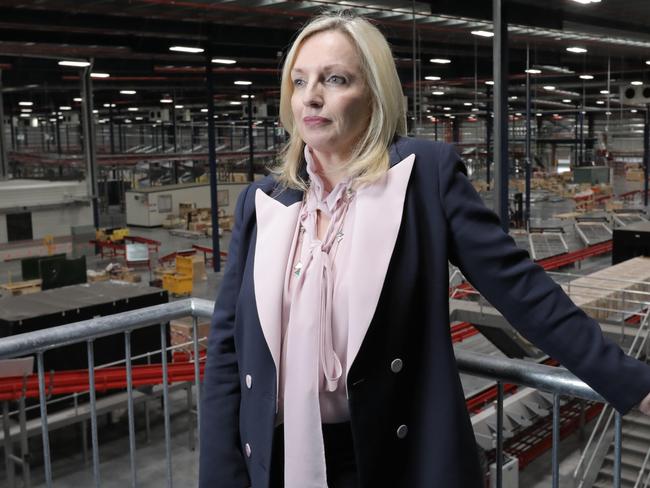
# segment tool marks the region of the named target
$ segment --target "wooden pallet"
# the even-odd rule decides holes
[[[0,285],[0,289],[7,291],[14,296],[29,294],[39,292],[41,291],[42,279],[37,279],[35,280],[30,280],[11,283],[4,284]]]

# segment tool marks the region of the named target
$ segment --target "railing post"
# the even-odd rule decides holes
[[[89,390],[91,410],[91,438],[92,446],[93,468],[93,474],[95,486],[99,488],[101,484],[100,480],[99,465],[98,431],[97,418],[96,397],[94,363],[94,344],[92,340],[88,340],[87,345],[88,368],[89,384]]]
[[[504,389],[502,381],[498,381],[497,384],[497,436],[496,459],[496,488],[502,488],[503,454],[503,411]]]
[[[556,393],[553,396],[553,412],[552,447],[552,488],[559,488],[559,454],[560,432],[560,395]]]
[[[43,352],[38,352],[37,357],[37,364],[39,388],[39,394],[41,419],[43,448],[45,479],[47,488],[52,488],[52,479],[50,453],[49,438],[47,415],[46,395]]]
[[[614,488],[620,488],[621,484],[621,454],[622,432],[622,417],[620,413],[616,412],[615,415],[615,432],[614,473],[613,483]]]

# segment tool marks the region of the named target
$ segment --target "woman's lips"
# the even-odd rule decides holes
[[[320,126],[326,124],[330,122],[330,120],[326,118],[317,116],[308,116],[303,118],[303,122],[306,126],[311,127]]]

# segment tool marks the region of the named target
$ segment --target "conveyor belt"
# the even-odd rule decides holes
[[[529,234],[531,255],[534,260],[538,260],[561,254],[568,252],[568,247],[562,234],[553,232],[544,232],[542,233],[534,232]]]
[[[634,224],[648,221],[642,215],[637,213],[623,214],[618,214],[614,213],[612,216],[614,221],[618,227],[623,227],[630,224]]]
[[[589,246],[612,239],[612,231],[606,224],[599,222],[576,222],[575,226],[578,234],[585,244],[585,245]]]

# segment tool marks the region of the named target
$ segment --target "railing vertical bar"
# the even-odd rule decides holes
[[[37,352],[37,364],[39,388],[39,398],[41,418],[43,450],[43,456],[45,479],[47,488],[52,488],[52,478],[50,452],[49,437],[47,414],[46,397],[45,378],[44,367],[43,352]]]
[[[23,482],[25,488],[31,488],[31,472],[26,422],[25,400],[26,396],[26,381],[24,377],[23,382],[23,391],[19,401],[19,418],[21,437],[21,454],[23,465],[22,463]]]
[[[194,363],[195,385],[196,402],[197,420],[197,439],[200,446],[200,436],[201,414],[201,400],[200,390],[201,386],[200,381],[200,361],[199,348],[198,325],[198,318],[193,315],[193,347]]]
[[[98,431],[97,420],[97,408],[96,399],[95,376],[94,351],[94,343],[91,338],[87,343],[88,372],[89,382],[89,389],[91,416],[91,438],[92,446],[93,468],[93,474],[95,486],[99,488],[101,484],[100,480],[99,465]]]
[[[124,333],[125,345],[125,354],[127,382],[128,423],[129,433],[129,450],[130,458],[131,484],[132,488],[137,488],[137,483],[136,457],[135,455],[136,449],[135,432],[134,409],[133,392],[132,369],[131,336],[129,330]]]
[[[552,433],[552,488],[559,488],[559,455],[560,433],[560,394],[553,394],[553,416],[552,420],[553,424]]]
[[[615,441],[614,464],[614,473],[613,488],[620,488],[621,484],[621,454],[622,432],[622,417],[620,413],[616,412],[615,415]]]
[[[168,377],[167,350],[167,324],[162,322],[160,326],[161,338],[161,355],[163,375],[163,388],[164,410],[164,424],[165,436],[166,458],[166,466],[167,488],[173,488],[171,456],[171,439],[170,416]]]
[[[503,382],[498,380],[497,385],[497,439],[496,454],[496,488],[502,488],[503,460],[503,412],[504,390]]]
[[[13,443],[10,431],[9,408],[9,400],[3,400],[2,419],[4,439],[4,450],[6,469],[6,477],[8,486],[14,488],[15,486],[15,474],[14,463],[12,459],[13,451]]]

